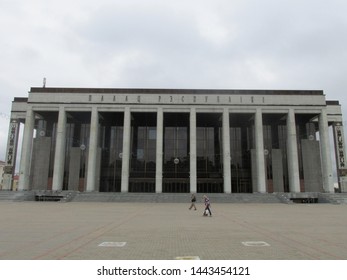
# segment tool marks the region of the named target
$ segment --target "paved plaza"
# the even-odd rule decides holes
[[[213,217],[202,217],[203,207],[201,203],[197,203],[198,211],[188,210],[189,203],[120,203],[76,202],[65,203],[57,202],[14,202],[0,201],[0,260],[61,260],[111,260],[115,259],[132,260],[172,260],[178,258],[193,258],[219,260],[233,259],[258,260],[347,260],[347,205],[317,204],[240,204],[212,203]]]

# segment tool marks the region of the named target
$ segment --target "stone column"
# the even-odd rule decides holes
[[[266,192],[265,171],[264,147],[263,133],[263,129],[262,114],[261,108],[257,108],[256,110],[255,117],[255,141],[256,159],[256,163],[257,185],[257,192],[264,193]]]
[[[131,114],[130,109],[129,107],[125,107],[124,116],[123,138],[123,142],[122,161],[122,169],[121,188],[121,192],[128,192],[129,186],[129,173],[130,157],[131,127]]]
[[[228,108],[224,108],[223,115],[223,127],[222,131],[223,135],[222,134],[223,140],[223,166],[224,186],[224,192],[227,193],[231,193],[231,167],[230,163],[231,159],[230,152],[230,133],[229,114],[229,110]]]
[[[89,140],[88,157],[87,178],[86,192],[96,191],[96,177],[97,159],[98,137],[98,128],[99,124],[98,111],[97,107],[93,107],[91,115],[90,134]]]
[[[156,138],[157,136],[156,143],[156,193],[161,193],[162,191],[162,185],[163,157],[163,131],[164,127],[163,126],[163,110],[162,108],[158,108],[157,115],[157,133]]]
[[[22,149],[21,154],[20,167],[18,187],[18,190],[29,190],[30,170],[31,155],[33,139],[33,134],[35,119],[35,114],[30,106],[28,106],[26,113],[25,125],[24,130]]]
[[[13,179],[14,171],[15,173],[16,160],[18,145],[18,141],[19,129],[20,125],[19,120],[17,120],[13,118],[12,117],[9,126],[8,137],[6,153],[5,165],[3,177],[3,185],[2,189],[5,190],[12,190]]]
[[[53,177],[52,190],[57,191],[61,191],[63,187],[64,171],[65,156],[66,128],[66,114],[65,110],[63,106],[62,105],[59,109],[59,113],[57,129],[56,142],[55,151],[54,164]]]
[[[297,141],[296,126],[294,109],[289,109],[287,117],[287,160],[288,170],[289,188],[290,192],[300,192],[300,179],[299,175],[298,154]]]
[[[327,113],[325,108],[323,108],[321,113],[319,117],[319,126],[320,144],[321,152],[322,166],[323,188],[325,192],[334,192],[334,187],[332,167],[331,152],[330,150],[329,131],[327,116]]]
[[[196,110],[195,108],[191,108],[190,115],[190,192],[192,193],[196,193],[197,191],[197,165],[196,144]]]

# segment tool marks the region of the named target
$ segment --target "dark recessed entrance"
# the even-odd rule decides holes
[[[131,156],[130,167],[129,188],[129,192],[155,192],[155,182],[156,160],[156,148],[157,130],[156,125],[157,113],[131,113]]]
[[[163,167],[163,192],[182,193],[190,192],[189,181],[189,133],[189,113],[164,113],[164,138]]]
[[[197,193],[219,193],[223,192],[223,181],[222,158],[222,114],[210,113],[197,113],[197,132],[196,136],[197,142]]]

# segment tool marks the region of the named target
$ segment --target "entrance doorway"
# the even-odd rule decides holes
[[[196,134],[197,142],[196,150],[197,156],[197,193],[223,193],[222,145],[222,114],[210,113],[197,113],[197,130]]]
[[[163,192],[174,193],[186,193],[190,191],[189,184],[189,113],[164,113],[164,136],[163,167]]]

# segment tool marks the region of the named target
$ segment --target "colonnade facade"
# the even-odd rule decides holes
[[[57,191],[68,190],[94,192],[211,192],[229,193],[246,192],[332,192],[337,191],[335,181],[339,182],[338,191],[345,191],[345,153],[341,109],[338,102],[326,101],[322,91],[275,91],[193,90],[107,89],[32,88],[28,98],[16,98],[12,107],[7,154],[7,171],[5,175],[5,185],[9,190],[16,163],[15,159],[18,148],[19,128],[24,127],[19,168],[19,190],[50,190]],[[334,143],[330,143],[329,133],[334,135]],[[333,165],[332,157],[336,163],[336,169]],[[334,179],[333,168],[337,174]]]

